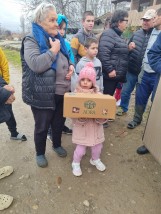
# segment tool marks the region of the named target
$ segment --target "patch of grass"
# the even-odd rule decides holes
[[[4,49],[3,47],[3,50],[8,61],[8,62],[12,63],[15,67],[19,67],[20,69],[21,65],[20,55],[19,51],[8,49]]]

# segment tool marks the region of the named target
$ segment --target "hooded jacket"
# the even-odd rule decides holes
[[[83,28],[79,30],[72,39],[71,41],[71,45],[75,60],[75,64],[77,64],[81,57],[85,56],[86,55],[86,51],[84,45],[88,37],[89,38],[96,38],[94,34],[92,33],[87,34],[84,30]]]
[[[61,14],[58,14],[57,22],[59,26],[63,21],[66,25],[65,32],[65,37],[64,35],[65,41],[65,42],[69,56],[69,58],[71,62],[71,63],[75,64],[74,57],[70,43],[67,41],[66,37],[66,33],[68,25],[68,20],[66,16]]]
[[[7,59],[4,53],[0,47],[0,76],[5,80],[8,85],[9,82],[9,68]]]
[[[91,147],[104,142],[105,140],[104,134],[103,125],[107,120],[103,119],[87,119],[83,118],[85,119],[73,119],[73,127],[72,142],[75,144],[87,146]],[[78,85],[75,91],[77,93],[93,93],[91,94],[99,93],[98,90],[98,88],[87,89],[83,89]]]

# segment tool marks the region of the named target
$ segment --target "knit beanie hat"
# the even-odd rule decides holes
[[[79,81],[84,78],[87,78],[91,80],[93,84],[94,87],[96,84],[96,72],[94,68],[94,64],[91,62],[87,62],[89,63],[86,63],[84,68],[80,71],[79,76]]]

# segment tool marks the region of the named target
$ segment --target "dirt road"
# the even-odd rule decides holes
[[[128,115],[116,119],[115,122],[111,122],[109,128],[105,129],[106,140],[102,155],[102,159],[108,169],[102,173],[97,171],[94,167],[89,164],[90,152],[88,151],[82,162],[82,168],[83,174],[79,179],[73,176],[71,170],[71,164],[74,147],[71,142],[71,136],[63,135],[62,139],[63,145],[68,151],[68,156],[64,159],[57,156],[52,150],[51,142],[47,141],[47,149],[46,154],[49,164],[48,168],[43,169],[36,166],[35,159],[35,154],[33,138],[34,123],[30,109],[30,107],[23,103],[21,97],[21,71],[10,65],[11,79],[11,83],[16,87],[16,100],[13,106],[19,132],[26,134],[28,142],[17,142],[10,140],[10,135],[5,123],[0,125],[0,167],[11,164],[14,168],[14,173],[8,177],[0,180],[0,193],[12,195],[14,197],[14,201],[11,207],[2,213],[7,214],[11,213],[16,214],[106,214],[161,214],[161,167],[150,154],[142,156],[136,154],[136,148],[142,144],[141,139],[145,124],[145,117],[143,124],[138,127],[134,130],[129,130],[125,127],[132,117],[133,113],[133,101],[131,104],[131,108]],[[58,177],[62,177],[62,183],[58,185]]]

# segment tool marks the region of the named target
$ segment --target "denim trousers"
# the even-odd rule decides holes
[[[132,91],[133,91],[138,80],[138,76],[128,72],[126,76],[127,82],[123,84],[121,95],[121,101],[120,106],[123,110],[125,112],[129,111],[128,110],[130,100]]]
[[[139,84],[137,84],[136,92],[135,105],[138,106],[144,106],[144,108],[146,107],[148,100],[153,91],[154,85],[156,80],[157,74],[155,73],[148,73],[144,71],[144,72],[141,83]]]

